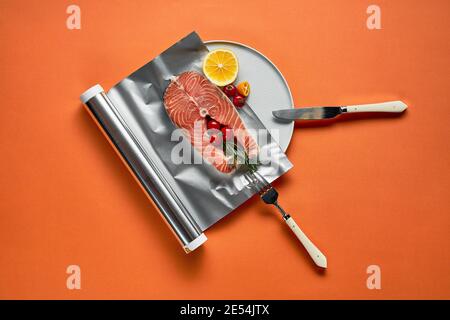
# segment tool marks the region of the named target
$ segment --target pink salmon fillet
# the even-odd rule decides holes
[[[189,138],[191,143],[201,154],[204,159],[210,163],[218,170],[224,173],[232,172],[235,169],[231,159],[225,155],[222,149],[214,147],[210,142],[210,137],[205,133],[207,129],[205,117],[209,116],[223,125],[232,128],[237,140],[247,153],[250,158],[257,156],[258,152],[258,146],[245,127],[238,113],[226,95],[216,86],[200,73],[193,71],[188,71],[180,74],[171,81],[166,90],[164,96],[164,104],[167,112],[170,118],[179,128],[183,129],[185,135]]]

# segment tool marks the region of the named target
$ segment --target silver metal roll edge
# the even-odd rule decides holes
[[[192,252],[203,244],[208,239],[200,228],[183,206],[176,202],[164,188],[164,183],[147,159],[138,142],[127,127],[116,108],[101,86],[97,84],[85,91],[80,97],[82,103],[109,141],[152,202],[160,213],[181,244],[186,253]]]

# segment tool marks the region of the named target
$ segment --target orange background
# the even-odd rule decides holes
[[[381,8],[382,30],[367,30],[366,9],[373,1],[120,1],[75,1],[81,8],[82,30],[67,30],[66,25],[66,8],[72,1],[10,1],[0,0],[1,76],[0,163],[0,298],[281,298],[292,299],[315,298],[335,299],[348,298],[450,298],[449,131],[450,120],[449,1],[375,1]],[[329,269],[324,273],[317,270],[277,213],[255,198],[206,232],[209,240],[202,248],[189,255],[185,254],[173,236],[79,102],[79,94],[95,83],[110,87],[194,29],[205,39],[229,39],[247,44],[266,54],[282,71],[291,88],[297,105],[318,105],[364,103],[401,99],[409,105],[409,111],[401,117],[371,117],[339,121],[327,126],[297,126],[287,154],[296,167],[276,183],[281,195],[280,201],[328,257]],[[380,265],[382,273],[382,290],[368,290],[366,286],[366,268],[372,264]],[[81,266],[82,290],[66,289],[66,269],[71,263]]]

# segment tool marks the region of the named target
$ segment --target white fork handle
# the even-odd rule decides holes
[[[327,260],[325,256],[311,241],[303,232],[293,219],[294,218],[290,217],[285,220],[287,224],[291,229],[303,245],[314,262],[318,266],[322,268],[327,268]]]
[[[400,113],[407,109],[407,105],[401,101],[392,101],[388,102],[371,104],[356,105],[348,106],[346,108],[348,113],[361,112],[389,112]]]

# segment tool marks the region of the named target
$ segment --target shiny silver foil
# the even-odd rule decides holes
[[[190,144],[189,140],[171,141],[171,134],[176,128],[167,114],[163,102],[163,94],[172,77],[189,70],[202,71],[202,61],[208,50],[197,34],[193,32],[110,89],[108,93],[99,93],[86,102],[86,106],[136,177],[147,194],[153,201],[186,250],[190,252],[189,245],[201,236],[203,231],[228,214],[255,194],[255,188],[247,188],[243,170],[237,170],[230,174],[221,173],[210,164],[204,161],[200,164],[175,164],[171,159],[172,148],[180,143]],[[250,106],[246,106],[238,111],[248,129],[256,129],[261,137],[254,137],[260,146],[261,162],[257,170],[267,181],[271,182],[290,169],[292,165],[278,145],[272,138]],[[190,148],[191,156],[197,156],[195,148]]]

